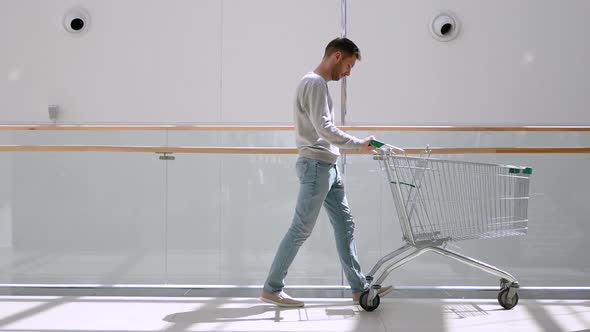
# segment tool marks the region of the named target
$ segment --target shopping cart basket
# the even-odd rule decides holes
[[[531,167],[512,166],[430,158],[429,150],[426,156],[407,156],[403,150],[377,141],[372,141],[372,145],[381,149],[373,158],[379,161],[389,183],[399,219],[405,245],[380,259],[368,274],[369,289],[362,294],[359,301],[362,308],[368,311],[373,311],[378,307],[380,300],[378,294],[381,284],[392,271],[420,255],[430,251],[446,256],[501,278],[498,299],[500,305],[506,309],[512,309],[518,302],[518,293],[519,283],[512,275],[495,267],[444,248],[447,242],[453,241],[523,235],[527,232],[527,213],[529,194],[529,178],[532,173]]]

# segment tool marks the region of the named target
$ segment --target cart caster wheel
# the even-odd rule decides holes
[[[369,290],[365,290],[361,295],[359,301],[360,306],[366,311],[369,312],[373,311],[378,307],[380,303],[380,299],[378,295],[377,294],[373,300],[371,305],[368,305]]]
[[[509,290],[511,289],[507,288],[504,288],[499,292],[498,297],[498,301],[501,306],[505,309],[509,310],[516,306],[519,298],[517,293],[514,293],[513,297],[512,298],[508,298]]]

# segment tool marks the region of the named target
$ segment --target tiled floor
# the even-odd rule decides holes
[[[512,310],[503,310],[495,300],[408,299],[384,298],[376,312],[366,312],[348,299],[338,298],[306,298],[305,308],[284,309],[265,304],[254,298],[206,297],[108,297],[0,296],[0,332],[14,331],[65,332],[81,331],[104,332],[149,331],[317,331],[470,331],[590,331],[590,300],[523,300]]]

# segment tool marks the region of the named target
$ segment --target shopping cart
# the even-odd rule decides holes
[[[518,293],[519,283],[512,275],[495,267],[444,248],[447,242],[453,241],[523,235],[527,232],[527,213],[529,194],[529,178],[533,170],[529,167],[511,166],[430,158],[430,152],[427,148],[426,156],[407,156],[404,150],[378,141],[372,141],[372,145],[381,150],[373,158],[379,161],[387,177],[399,219],[405,245],[380,259],[368,274],[369,289],[362,294],[359,302],[362,308],[368,311],[373,311],[379,306],[380,300],[378,294],[381,284],[392,271],[420,255],[430,251],[443,255],[497,276],[501,278],[498,299],[499,304],[506,309],[512,309],[518,302]]]

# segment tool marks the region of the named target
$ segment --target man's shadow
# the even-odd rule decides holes
[[[354,309],[356,306],[351,303],[336,303],[332,304],[328,303],[307,304],[303,307],[295,308],[278,307],[268,304],[256,304],[249,306],[244,302],[244,307],[234,308],[224,307],[224,305],[230,302],[215,300],[193,311],[176,313],[167,316],[162,320],[172,323],[182,325],[188,325],[196,323],[213,322],[259,321],[269,321],[280,322],[285,319],[281,313],[288,312],[298,311],[300,320],[309,320],[305,310],[311,309],[324,308],[326,316],[352,317],[358,315],[360,311]],[[260,318],[259,316],[270,312],[274,313],[271,318],[266,315]]]

